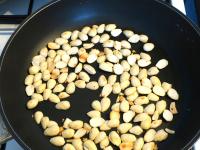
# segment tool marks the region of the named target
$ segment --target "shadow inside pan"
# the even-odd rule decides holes
[[[43,135],[43,131],[34,121],[31,114],[37,110],[41,110],[53,120],[57,121],[62,124],[61,120],[65,118],[88,120],[86,113],[91,110],[90,103],[95,99],[99,99],[100,90],[94,91],[83,89],[76,90],[75,94],[68,99],[71,103],[72,107],[69,111],[57,111],[52,103],[45,102],[40,104],[37,108],[32,111],[28,111],[25,106],[28,99],[24,90],[24,80],[27,73],[27,68],[29,67],[32,57],[38,53],[40,49],[46,45],[46,43],[53,40],[60,35],[63,31],[68,30],[81,29],[82,26],[104,23],[116,23],[121,29],[131,29],[137,33],[144,33],[148,35],[150,39],[156,46],[154,51],[150,52],[152,59],[152,65],[162,58],[167,58],[170,65],[159,73],[160,80],[170,82],[179,92],[180,96],[180,100],[177,104],[179,113],[172,123],[165,123],[162,125],[176,130],[176,135],[170,135],[166,141],[159,143],[159,148],[165,150],[171,149],[174,150],[184,148],[189,141],[193,138],[198,131],[200,124],[197,120],[199,111],[198,106],[198,89],[199,81],[196,80],[198,76],[196,70],[198,63],[197,51],[200,46],[200,38],[194,28],[179,15],[167,7],[155,1],[142,0],[110,1],[97,1],[92,0],[74,1],[61,1],[41,11],[30,19],[17,33],[9,43],[5,54],[2,61],[1,72],[1,97],[4,115],[7,121],[7,125],[18,140],[25,148],[30,148],[34,150],[60,149],[50,145],[48,138]],[[91,78],[96,81],[100,75],[105,73],[98,69],[97,74]],[[141,44],[137,44],[132,46],[138,53],[141,49]],[[116,100],[116,96],[111,95],[112,103]],[[165,97],[165,98],[169,104],[172,101]],[[104,117],[109,117],[107,112]]]

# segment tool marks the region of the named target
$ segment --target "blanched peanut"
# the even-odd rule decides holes
[[[124,69],[122,65],[120,64],[116,64],[113,66],[113,70],[115,74],[119,75],[123,73]]]
[[[26,86],[26,90],[25,88],[26,93],[28,96],[32,96],[34,92],[34,86],[33,85],[30,85]]]
[[[135,142],[136,141],[136,137],[132,134],[125,133],[127,134],[122,134],[121,137],[122,142]]]
[[[130,110],[128,111],[123,114],[123,121],[127,123],[131,121],[135,115],[135,112]]]
[[[134,101],[134,104],[137,105],[141,105],[148,104],[149,103],[149,99],[145,96],[139,96],[141,97],[137,97]]]
[[[73,121],[69,123],[69,127],[76,130],[82,128],[83,126],[83,121],[79,120],[75,120],[77,121]]]
[[[73,139],[72,142],[73,147],[74,146],[76,150],[83,150],[83,143],[81,139]]]
[[[47,81],[47,88],[49,89],[53,89],[55,87],[56,83],[57,82],[53,79],[51,79]]]
[[[80,73],[81,72],[83,67],[82,63],[80,63],[76,66],[75,71],[75,73]]]
[[[139,35],[137,34],[135,34],[131,36],[128,40],[129,42],[134,43],[138,43],[140,39]]]
[[[38,104],[38,100],[36,99],[32,99],[27,102],[27,107],[28,109],[32,109],[36,107]]]
[[[116,119],[120,119],[120,113],[115,111],[111,111],[110,114],[110,120]]]
[[[105,29],[105,24],[100,24],[102,25],[99,25],[97,29],[97,33],[103,33]]]
[[[148,116],[145,120],[141,121],[141,125],[140,123],[141,128],[145,129],[143,130],[148,130],[151,126],[151,117]]]
[[[157,67],[152,67],[148,69],[147,74],[150,76],[157,75],[159,73],[159,69],[158,71]]]
[[[153,50],[154,48],[154,44],[152,43],[145,43],[143,46],[144,51],[148,52]]]
[[[168,128],[165,128],[165,131],[170,134],[175,134],[175,131]]]
[[[101,111],[101,105],[100,101],[96,100],[94,100],[91,105],[94,110]]]
[[[149,95],[147,96],[149,100],[154,101],[158,101],[159,99],[159,98],[156,94],[152,93],[149,93],[151,94],[147,94]]]
[[[85,72],[81,71],[78,76],[79,76],[80,79],[86,81],[84,82],[89,82],[90,78],[88,74]]]
[[[144,139],[142,138],[138,138],[135,142],[134,146],[134,150],[141,150],[144,144]]]
[[[55,86],[53,90],[54,93],[61,92],[66,88],[61,84],[59,84]]]
[[[117,80],[117,75],[110,75],[108,78],[108,84],[113,85]]]
[[[133,64],[130,70],[130,74],[134,76],[138,75],[139,73],[139,66],[137,64]]]
[[[111,109],[114,111],[115,111],[119,112],[120,110],[120,103],[116,103],[112,105]]]
[[[62,136],[65,138],[72,138],[74,136],[75,132],[75,130],[71,129],[67,129],[62,132]]]
[[[29,73],[32,75],[37,74],[39,71],[40,70],[38,66],[31,66],[29,69]]]
[[[122,48],[129,49],[131,48],[131,44],[127,41],[126,40],[122,40],[121,43]]]
[[[76,73],[72,72],[70,73],[69,73],[66,80],[68,83],[73,82],[76,78],[77,77]]]
[[[113,70],[113,64],[111,64],[107,62],[103,62],[99,64],[99,68],[104,71],[108,72],[112,72]]]
[[[163,114],[163,118],[167,121],[172,121],[173,119],[173,113],[172,115],[171,111],[167,110],[164,110]]]
[[[156,131],[154,129],[150,129],[145,133],[144,138],[145,143],[146,142],[150,142],[154,140],[154,135],[155,137]]]
[[[142,113],[144,109],[143,110],[143,106],[137,105],[132,105],[130,109],[134,111],[136,113]]]
[[[178,112],[176,107],[176,103],[175,102],[171,102],[170,105],[170,110],[172,113],[173,114],[177,114]]]
[[[59,132],[59,126],[55,125],[52,126],[47,128],[46,128],[44,132],[44,135],[49,136],[56,136]]]
[[[111,143],[117,146],[119,146],[121,143],[121,139],[117,132],[115,131],[111,131],[109,135],[109,139]]]
[[[137,89],[138,93],[141,94],[150,94],[151,93],[151,89],[147,87],[143,86],[138,86]]]
[[[62,101],[58,103],[57,103],[55,107],[56,107],[56,109],[62,110],[66,110],[70,108],[70,103],[67,101]]]
[[[156,145],[155,144],[154,142],[148,142],[150,143],[145,143],[143,146],[142,150],[154,150]]]
[[[55,94],[52,93],[49,97],[49,101],[53,102],[54,103],[59,103],[60,102],[60,98]]]
[[[97,59],[97,55],[95,54],[89,54],[87,58],[87,62],[90,64],[95,62]]]
[[[128,132],[132,127],[132,124],[130,123],[124,123],[120,124],[118,128],[117,128],[119,132],[123,134]]]
[[[65,39],[69,39],[72,33],[70,31],[66,31],[62,33],[61,36],[61,37]]]
[[[150,79],[147,78],[143,78],[141,82],[143,84],[141,85],[149,88],[152,88],[152,84],[150,80]]]
[[[112,48],[114,45],[114,41],[112,40],[108,40],[104,42],[103,45],[104,48]]]
[[[28,75],[25,79],[25,85],[31,85],[32,84],[34,79],[34,75]]]
[[[76,40],[78,37],[79,31],[78,30],[74,30],[71,35],[71,40]]]
[[[98,128],[92,128],[89,133],[89,139],[92,140],[93,140],[98,136],[99,132]]]
[[[82,128],[80,129],[78,129],[74,135],[74,138],[77,138],[75,139],[83,137],[86,133],[86,130]]]
[[[43,113],[40,111],[38,111],[34,113],[34,117],[37,124],[41,124],[40,123],[43,117]]]
[[[155,128],[159,127],[162,123],[162,120],[154,120],[153,122],[152,120],[151,127],[151,128]]]
[[[138,75],[138,79],[142,80],[143,78],[147,78],[147,69],[141,69]]]
[[[148,118],[148,114],[144,113],[139,113],[141,114],[137,114],[134,119],[134,122],[138,122],[143,121]]]
[[[131,83],[133,87],[139,87],[141,85],[140,81],[137,77],[133,76],[131,78]]]
[[[95,81],[90,81],[92,82],[88,82],[86,85],[86,89],[87,88],[91,90],[97,90],[99,87],[98,83]]]
[[[160,102],[159,100],[156,104],[156,109],[160,115],[166,108],[166,104],[167,106],[166,101],[162,100]]]
[[[128,112],[129,108],[129,104],[128,101],[124,100],[123,100],[120,105],[120,111],[124,112]]]
[[[113,84],[112,91],[114,94],[119,94],[121,91],[121,87],[119,82],[117,82]]]
[[[126,89],[130,84],[130,81],[128,80],[124,80],[126,81],[120,82],[120,86],[122,90]]]
[[[106,147],[109,145],[109,141],[108,137],[104,138],[100,143],[100,148],[104,149]]]
[[[72,144],[66,144],[65,146],[64,144],[63,150],[76,150]]]
[[[80,31],[83,32],[81,33],[88,34],[88,32],[89,32],[91,28],[87,26],[83,27],[84,28]]]
[[[179,99],[179,95],[177,91],[174,89],[172,88],[168,90],[167,94],[170,98],[174,100],[178,100]]]
[[[42,84],[40,84],[40,85],[36,87],[36,92],[40,94],[43,93],[46,88],[46,84],[44,83]]]
[[[103,99],[102,97],[101,104],[101,112],[103,112],[107,111],[110,106],[111,102],[109,98],[105,97]]]
[[[97,144],[101,142],[101,141],[107,137],[106,133],[103,131],[101,132],[99,132],[99,133],[96,137],[94,141],[96,145]]]
[[[70,95],[65,92],[61,92],[61,94],[60,92],[58,96],[61,100],[62,99],[69,97]]]
[[[73,121],[72,120],[68,118],[67,118],[64,120],[63,127],[67,129],[68,127],[69,129],[69,123]]]
[[[144,43],[146,43],[148,40],[148,36],[143,34],[141,34],[140,37],[140,41]]]
[[[165,91],[166,92],[170,89],[172,88],[172,84],[166,83],[168,82],[163,82],[162,85],[162,87]]]
[[[168,132],[167,134],[163,129],[159,130],[158,130],[155,135],[154,140],[157,141],[161,141],[165,140],[168,136]]]
[[[143,133],[143,130],[140,126],[136,125],[137,126],[133,126],[129,131],[131,133],[137,135],[139,135]]]
[[[127,38],[129,38],[134,35],[133,31],[129,30],[124,30],[123,33]]]
[[[156,85],[153,87],[153,91],[156,95],[161,96],[165,96],[165,90],[160,86]]]
[[[146,106],[144,110],[144,112],[150,115],[153,115],[155,110],[155,104],[150,104]]]
[[[93,111],[90,111],[86,114],[90,117],[93,118],[97,117],[101,117],[101,113],[100,112],[96,110],[91,110]]]
[[[56,146],[63,146],[65,143],[65,141],[63,137],[61,136],[57,136],[55,137],[54,137],[50,139],[50,143],[51,143]]]
[[[111,35],[114,37],[115,37],[119,36],[122,32],[122,30],[120,29],[114,29],[111,31]]]
[[[166,59],[162,59],[158,61],[156,65],[157,68],[161,69],[165,68],[168,64],[168,61]]]
[[[90,121],[90,125],[93,127],[99,127],[106,121],[102,118],[98,117],[93,117],[95,118],[91,118]]]
[[[105,30],[107,31],[111,31],[115,29],[116,27],[116,25],[114,24],[109,24],[105,26]]]
[[[88,71],[88,73],[93,75],[96,74],[96,70],[90,65],[84,64],[83,67],[84,68],[87,73]]]
[[[75,91],[75,86],[74,82],[70,82],[67,86],[66,88],[66,92],[69,94],[73,94]]]
[[[159,78],[155,76],[152,76],[150,79],[153,85],[156,85],[161,86],[161,82]]]
[[[141,59],[137,61],[138,66],[141,67],[146,67],[150,65],[151,63],[151,61],[143,59]]]
[[[111,127],[109,127],[108,122],[109,121],[105,121],[100,127],[100,130],[103,131],[107,131],[111,129]]]
[[[119,119],[112,119],[114,120],[109,120],[108,122],[108,126],[111,128],[115,128],[119,126],[120,122]]]
[[[101,92],[101,96],[104,97],[105,97],[109,96],[112,91],[112,86],[110,84],[106,84],[103,88]]]
[[[127,58],[127,60],[129,64],[130,66],[131,64],[131,66],[135,64],[136,60],[136,57],[133,55],[129,55]]]
[[[43,117],[41,120],[41,124],[43,129],[46,129],[48,127],[49,121],[50,121],[48,117]]]
[[[94,142],[90,140],[86,140],[83,145],[84,147],[84,149],[91,150],[97,150],[97,148]]]

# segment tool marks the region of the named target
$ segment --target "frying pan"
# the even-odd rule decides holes
[[[100,0],[66,0],[59,0],[47,5],[26,19],[16,31],[8,42],[1,56],[0,79],[1,112],[7,127],[13,136],[21,145],[24,149],[43,150],[55,150],[60,149],[51,145],[48,139],[43,134],[43,130],[34,121],[31,114],[37,110],[41,110],[52,119],[61,123],[61,120],[68,117],[74,120],[79,119],[88,120],[86,113],[90,108],[91,100],[98,99],[99,91],[79,90],[70,98],[72,108],[68,111],[61,111],[55,110],[52,103],[45,102],[40,104],[36,109],[29,111],[25,107],[28,99],[24,90],[25,86],[23,85],[27,70],[32,58],[41,48],[45,46],[47,42],[51,41],[60,35],[63,31],[68,30],[80,29],[82,26],[104,23],[116,23],[119,27],[131,29],[139,33],[144,33],[148,35],[150,39],[156,46],[155,50],[151,53],[154,65],[160,58],[167,58],[170,62],[169,66],[158,75],[164,81],[171,82],[175,88],[179,91],[180,97],[178,104],[179,113],[172,123],[164,123],[165,126],[176,130],[176,134],[171,136],[165,141],[158,144],[159,148],[163,150],[169,150],[189,149],[197,139],[200,133],[199,129],[200,125],[199,116],[200,109],[199,108],[200,103],[199,98],[199,87],[200,83],[198,71],[199,71],[199,58],[198,51],[200,47],[200,33],[198,28],[193,24],[177,10],[157,0]],[[92,79],[95,80],[104,72],[99,71]],[[136,45],[135,49],[141,49],[141,45]]]

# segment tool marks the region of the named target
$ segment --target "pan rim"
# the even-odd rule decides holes
[[[4,58],[9,47],[13,40],[17,34],[23,27],[27,23],[38,14],[43,11],[49,7],[54,5],[63,0],[56,0],[54,1],[49,3],[45,5],[29,16],[23,21],[22,22],[11,36],[5,46],[0,57],[0,74],[2,67]],[[4,110],[1,94],[1,90],[0,92],[0,111],[2,115],[3,120],[7,128],[10,133],[14,138],[23,148],[27,149],[31,149],[20,137],[15,131],[10,122]],[[176,8],[162,1],[158,0],[153,0],[156,2],[166,7],[170,10],[176,13],[192,27],[198,35],[200,38],[200,29],[197,25],[193,23],[191,19],[187,17],[181,12]],[[200,136],[200,129],[199,129],[192,139],[181,149],[186,150],[192,147],[195,142],[197,141]],[[1,77],[0,79],[1,81]]]

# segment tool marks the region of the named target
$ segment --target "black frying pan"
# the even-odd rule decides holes
[[[167,69],[163,70],[159,76],[163,80],[171,82],[180,93],[180,99],[178,106],[179,113],[173,122],[165,125],[176,130],[176,134],[171,136],[165,141],[159,144],[159,148],[163,150],[173,150],[186,149],[190,148],[200,135],[199,129],[200,125],[199,118],[199,87],[200,83],[198,71],[199,69],[199,58],[198,51],[200,47],[200,33],[196,26],[186,19],[179,11],[156,0],[89,0],[65,0],[52,3],[44,7],[24,21],[10,39],[5,48],[1,56],[0,85],[1,107],[5,122],[9,130],[17,141],[26,149],[41,150],[54,150],[59,149],[52,146],[46,137],[42,134],[43,130],[35,123],[31,116],[37,110],[41,110],[52,119],[61,122],[61,119],[68,117],[75,119],[88,119],[85,114],[90,108],[90,103],[93,99],[98,98],[99,91],[77,90],[76,94],[70,98],[73,108],[72,110],[65,112],[55,110],[53,104],[41,103],[37,109],[32,111],[28,111],[25,106],[28,99],[24,90],[24,79],[27,74],[27,70],[32,58],[41,48],[45,46],[47,42],[52,40],[65,30],[79,29],[85,25],[89,25],[103,23],[115,23],[124,28],[130,28],[139,33],[146,33],[155,44],[156,48],[152,53],[154,60],[153,64],[161,58],[167,58],[170,63]],[[93,78],[95,79],[104,72],[100,72]],[[137,45],[137,49],[141,49],[141,45]]]

